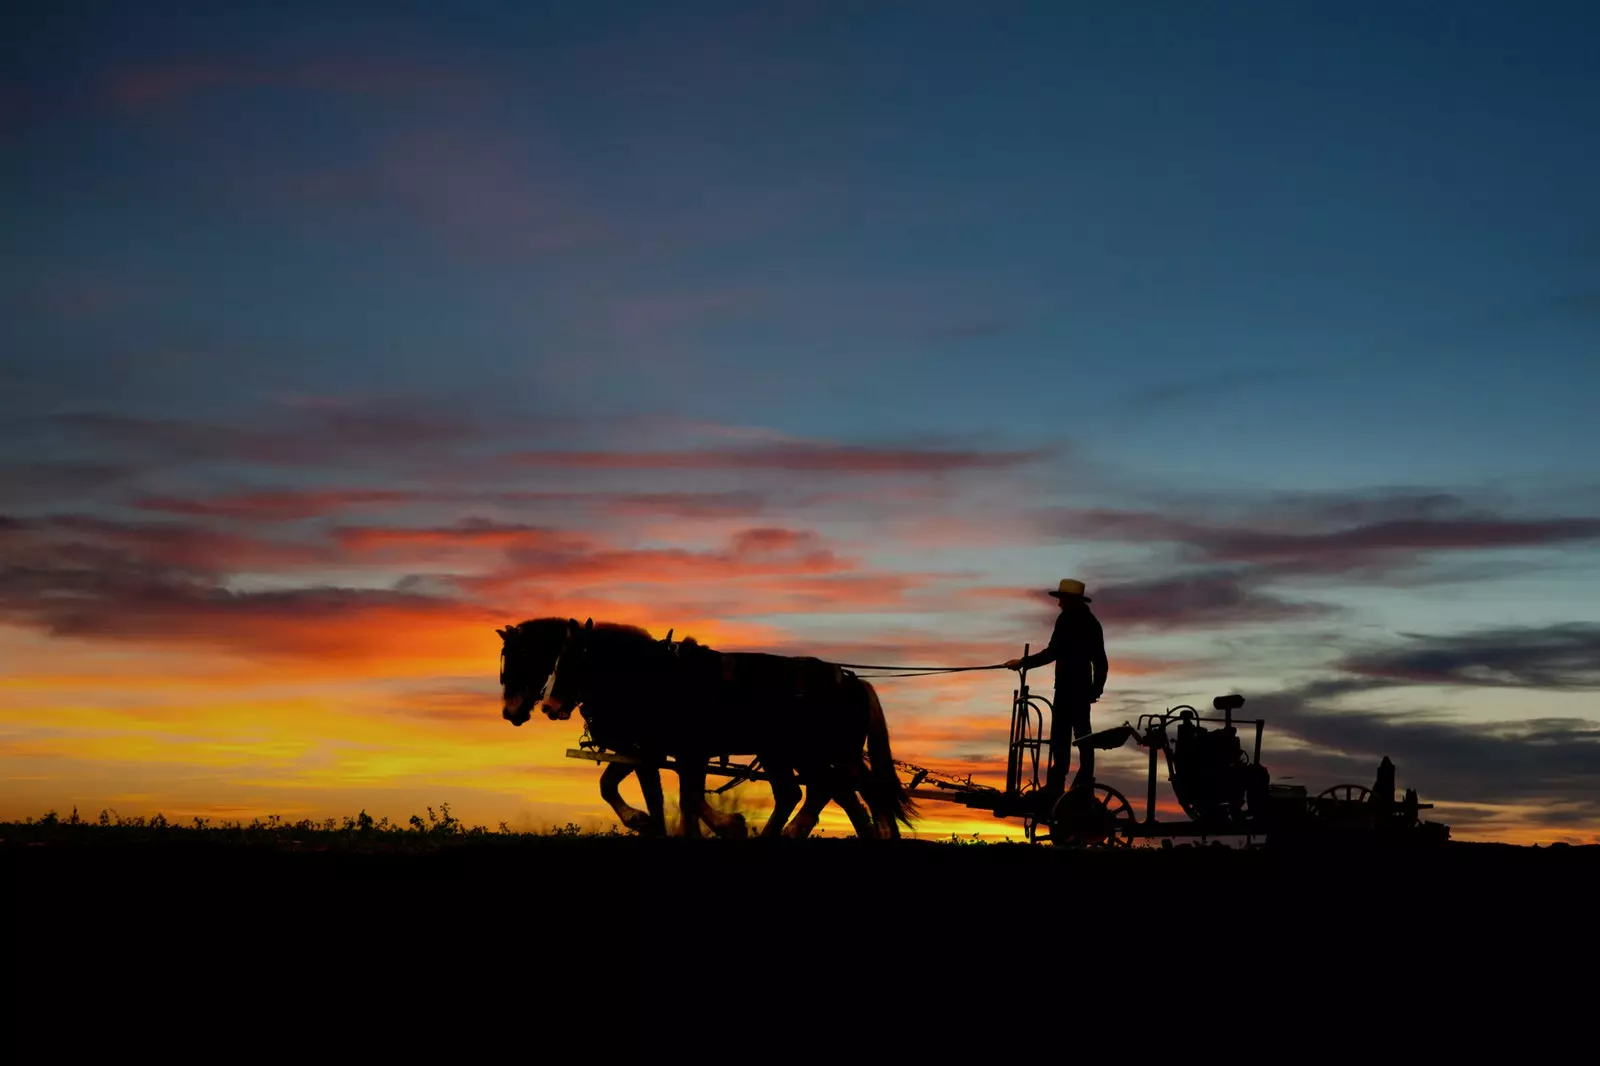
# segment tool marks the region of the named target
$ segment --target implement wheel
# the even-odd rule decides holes
[[[1317,800],[1338,803],[1366,803],[1370,797],[1370,789],[1358,784],[1341,784],[1326,789],[1318,795]]]
[[[1131,829],[1137,824],[1132,807],[1121,793],[1107,785],[1097,783],[1089,790],[1068,790],[1056,803],[1050,815],[1050,842],[1058,846],[1089,847],[1131,847]]]

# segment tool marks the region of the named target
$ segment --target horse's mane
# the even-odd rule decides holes
[[[516,624],[513,628],[520,630],[543,628],[565,627],[569,619],[563,616],[545,616],[537,618],[528,619]]]
[[[643,627],[622,623],[598,621],[594,623],[594,630],[621,637],[631,637],[635,639],[653,642],[658,640]],[[540,629],[564,630],[571,618],[556,616],[548,616],[534,619],[529,619],[517,624],[516,629],[525,632]],[[685,636],[680,643],[693,648],[704,648],[693,636]]]

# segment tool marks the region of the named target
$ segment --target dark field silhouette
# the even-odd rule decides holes
[[[358,818],[335,823],[188,829],[169,824],[72,824],[63,818],[0,826],[0,876],[17,964],[70,986],[101,967],[262,974],[280,963],[385,969],[387,960],[423,976],[437,963],[507,972],[550,967],[564,976],[609,971],[619,959],[652,960],[657,952],[681,953],[687,936],[710,973],[754,944],[779,953],[890,950],[1013,964],[1029,942],[1072,943],[1074,952],[1117,955],[1158,945],[1268,968],[1369,964],[1373,957],[1424,968],[1460,954],[1555,951],[1563,941],[1538,933],[1539,915],[1582,914],[1600,877],[1600,847],[1520,847],[1454,842],[1423,852],[1369,846],[1307,852],[1190,847],[1073,851],[1015,843],[972,844],[844,839],[648,839],[565,830],[530,835],[465,828],[445,811],[400,827]]]
[[[1041,846],[843,838],[729,840],[455,831],[439,821],[403,831],[285,827],[251,830],[15,825],[0,826],[0,902],[12,989],[10,1039],[29,1063],[90,1037],[110,1038],[119,1049],[237,1048],[270,1038],[313,1052],[514,1041],[538,1061],[577,1043],[602,1060],[620,1040],[666,1050],[687,1041],[881,1048],[934,1033],[942,1050],[990,1044],[1020,1009],[1047,1020],[1085,1014],[1132,1021],[1154,1011],[1170,1025],[1218,1011],[1262,1038],[1294,1016],[1408,1032],[1463,1017],[1493,975],[1522,974],[1541,987],[1591,950],[1586,914],[1600,876],[1600,848],[1520,848],[1452,842],[1438,849],[1297,854],[1192,847],[1072,851]]]

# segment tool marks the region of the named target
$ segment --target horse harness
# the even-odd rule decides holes
[[[773,657],[794,664],[792,678],[794,690],[791,695],[795,700],[837,692],[847,678],[854,679],[856,675],[839,665],[812,658]],[[668,652],[681,660],[683,648],[687,645],[718,656],[722,683],[730,689],[749,675],[741,676],[741,661],[755,657],[753,653],[746,654],[717,652],[690,638],[676,642],[672,639],[674,630],[669,630],[662,643]],[[822,680],[823,672],[818,667],[826,668],[826,681]]]

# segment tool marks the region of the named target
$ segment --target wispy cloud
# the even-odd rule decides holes
[[[1109,624],[1132,628],[1171,629],[1193,628],[1215,629],[1238,624],[1277,623],[1310,620],[1334,613],[1334,608],[1322,603],[1289,601],[1262,590],[1261,583],[1247,576],[1227,571],[1210,571],[1107,585],[1096,591],[1094,601],[1098,613]]]
[[[1301,369],[1291,370],[1280,368],[1236,368],[1147,386],[1130,392],[1120,400],[1119,407],[1128,417],[1144,417],[1197,401],[1230,396],[1264,385],[1306,376],[1308,371]]]
[[[304,407],[255,424],[214,422],[95,412],[61,414],[51,419],[57,426],[111,446],[167,460],[234,460],[284,466],[317,466],[374,454],[415,453],[484,438],[487,429],[470,417],[414,408],[328,404]]]
[[[657,470],[764,470],[858,474],[934,474],[968,470],[993,470],[1013,468],[1050,458],[1055,453],[1045,450],[999,451],[886,448],[832,444],[780,444],[736,448],[643,452],[571,451],[540,451],[513,453],[507,457],[510,462],[531,467],[562,467],[578,469]]]
[[[593,511],[622,516],[698,518],[751,518],[762,514],[768,507],[768,495],[754,490],[631,492],[449,490],[336,488],[315,490],[284,489],[205,496],[146,496],[132,500],[132,506],[141,510],[171,514],[232,519],[255,522],[287,522],[331,516],[353,510],[388,509],[417,505],[436,505],[459,508],[492,506],[510,508],[548,508],[587,513]]]
[[[1400,644],[1348,657],[1339,666],[1348,673],[1377,682],[1392,684],[1481,686],[1570,691],[1600,691],[1600,623],[1575,622],[1537,628],[1509,627],[1449,635],[1403,634]]]
[[[1392,576],[1405,570],[1421,581],[1420,565],[1434,555],[1577,544],[1600,540],[1600,517],[1585,515],[1513,516],[1470,507],[1461,498],[1442,492],[1412,496],[1342,497],[1280,504],[1239,524],[1221,524],[1149,511],[1059,509],[1039,516],[1041,528],[1059,537],[1081,540],[1173,545],[1182,561],[1212,565],[1244,564],[1282,575]]]
[[[142,470],[139,465],[110,461],[79,461],[47,459],[32,463],[12,463],[0,465],[0,505],[8,506],[79,499],[130,482]]]
[[[301,490],[288,489],[189,497],[175,496],[143,496],[132,501],[132,506],[139,510],[187,516],[224,518],[269,523],[328,516],[348,510],[372,506],[398,506],[413,503],[437,502],[442,494],[407,490],[345,489]]]

